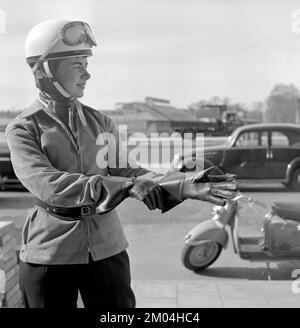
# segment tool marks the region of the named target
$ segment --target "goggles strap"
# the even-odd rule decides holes
[[[74,102],[76,108],[81,122],[83,126],[87,126],[87,124],[85,116],[83,112],[81,103],[77,100],[79,99],[75,99]]]
[[[54,80],[54,77],[50,69],[48,61],[47,61],[43,63],[44,69],[46,73],[48,78],[52,80],[53,78]]]
[[[50,69],[48,61],[47,61],[43,63],[44,68],[48,78],[50,81],[59,92],[61,95],[68,99],[73,97],[60,85],[60,84],[55,78],[52,74]]]
[[[61,86],[59,82],[55,81],[51,83],[55,86],[55,88],[66,98],[68,99],[72,96],[67,92],[66,92],[64,88]]]
[[[47,108],[48,108],[48,104],[41,99],[40,94],[38,96],[39,101]]]
[[[69,100],[75,105],[78,115],[83,126],[87,126],[87,124],[85,116],[83,112],[81,103],[77,99],[73,97],[61,86],[59,82],[55,80],[55,78],[51,72],[48,61],[47,61],[43,63],[43,64],[46,74],[50,81],[54,86],[63,96]]]

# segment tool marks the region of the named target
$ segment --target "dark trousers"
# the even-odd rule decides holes
[[[24,303],[26,308],[50,308],[71,309],[77,307],[78,290],[80,293],[85,308],[96,309],[100,310],[104,307],[123,308],[131,308],[135,307],[135,296],[130,286],[131,279],[128,253],[124,251],[116,255],[99,261],[94,261],[90,258],[89,264],[49,265],[43,265],[27,263],[20,261],[20,267],[19,272],[21,289]]]

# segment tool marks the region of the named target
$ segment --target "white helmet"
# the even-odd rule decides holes
[[[90,27],[87,23],[80,21],[72,21],[60,19],[54,19],[52,20],[48,20],[33,27],[26,38],[25,49],[26,60],[28,64],[35,64],[32,68],[33,72],[37,69],[39,65],[45,61],[62,58],[84,56],[84,57],[92,55],[92,46],[96,46],[97,44]]]

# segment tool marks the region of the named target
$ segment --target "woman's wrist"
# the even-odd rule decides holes
[[[185,179],[183,180],[182,193],[182,199],[184,200],[192,198],[192,193],[191,193],[193,185],[193,184],[189,179]]]
[[[129,178],[128,181],[125,182],[123,186],[123,195],[124,199],[130,197],[130,192],[135,183],[136,177],[131,177],[133,178]]]

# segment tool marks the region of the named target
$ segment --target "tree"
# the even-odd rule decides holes
[[[264,116],[265,103],[261,101],[256,101],[251,104],[249,110],[248,109],[245,113],[245,119],[249,119],[254,120],[259,122],[263,122]]]
[[[300,95],[299,90],[293,84],[287,85],[279,84],[274,86],[269,95],[266,101],[265,122],[295,122],[297,107],[298,109],[298,99]]]

